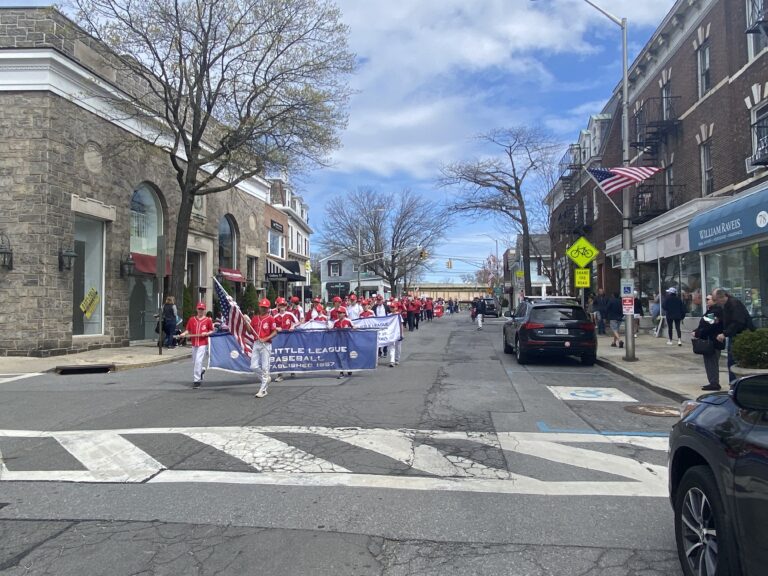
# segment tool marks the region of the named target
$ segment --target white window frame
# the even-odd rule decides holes
[[[284,258],[285,250],[285,239],[284,235],[274,230],[269,229],[267,252],[271,255],[276,256],[280,258]],[[272,241],[273,235],[278,238],[279,253],[272,252]]]
[[[746,34],[748,45],[748,60],[752,61],[768,47],[768,40],[762,32],[757,34]],[[755,0],[746,0],[746,8],[745,12],[746,16],[746,27],[749,28],[756,19],[756,15],[752,13],[753,3]],[[761,1],[765,4],[765,0],[757,0],[758,2]]]
[[[754,108],[751,112],[751,127],[754,127],[761,119],[768,122],[768,103],[767,103],[759,107]],[[757,155],[758,150],[760,147],[760,143],[758,140],[762,140],[762,147],[763,151],[768,145],[768,134],[760,139],[759,139],[755,129],[751,129],[752,147],[752,156]]]
[[[711,138],[700,145],[700,161],[701,183],[701,193],[702,197],[706,197],[710,195],[714,192],[714,185]],[[710,182],[712,186],[708,186]]]
[[[341,262],[335,261],[331,261],[333,262],[329,262],[329,277],[341,277]]]
[[[710,92],[712,88],[711,69],[711,53],[709,41],[705,41],[697,50],[697,71],[698,93],[700,99]],[[706,70],[704,67],[706,64]]]
[[[661,97],[662,119],[664,121],[670,120],[671,112],[671,87],[670,82],[666,82],[661,88]]]

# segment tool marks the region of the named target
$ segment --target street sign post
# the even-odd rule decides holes
[[[634,298],[630,296],[631,297],[622,297],[622,307],[624,315],[634,315]],[[626,327],[627,333],[629,334],[632,327]]]
[[[599,250],[589,242],[583,235],[567,248],[566,253],[571,260],[580,268],[584,268],[598,256]]]
[[[633,296],[634,288],[634,279],[621,279],[620,283],[621,289],[621,298]]]

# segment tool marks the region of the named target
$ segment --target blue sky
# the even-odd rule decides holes
[[[580,129],[585,128],[590,114],[598,113],[621,78],[621,29],[581,0],[341,0],[337,1],[351,30],[350,45],[361,64],[351,83],[356,92],[351,101],[348,129],[342,135],[343,147],[334,154],[332,167],[306,175],[294,184],[309,203],[311,223],[317,230],[325,217],[325,204],[330,197],[366,186],[392,193],[408,187],[424,196],[425,212],[445,201],[446,193],[433,185],[442,162],[470,160],[483,154],[472,137],[489,129],[540,124],[551,130],[556,138],[566,144],[576,140]],[[461,283],[460,274],[474,271],[473,265],[496,250],[496,243],[484,233],[498,239],[501,254],[514,235],[507,226],[463,218],[436,252],[426,281]],[[636,55],[673,5],[675,0],[595,0],[601,6],[629,22],[630,60]],[[446,270],[445,260],[453,258],[453,270]]]

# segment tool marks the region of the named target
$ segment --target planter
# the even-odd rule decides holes
[[[747,368],[739,366],[734,364],[731,368],[731,370],[736,376],[741,377],[753,375],[768,375],[768,368],[764,369],[758,368]]]

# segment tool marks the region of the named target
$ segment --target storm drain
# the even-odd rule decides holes
[[[62,375],[96,374],[113,372],[115,369],[115,364],[92,364],[90,365],[82,365],[58,366],[54,369],[57,374]]]
[[[638,404],[634,405],[625,406],[624,409],[629,412],[645,416],[668,417],[680,417],[680,411],[678,407],[662,405]]]

